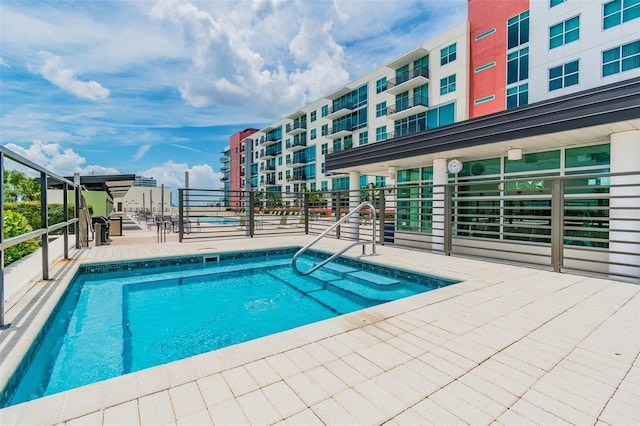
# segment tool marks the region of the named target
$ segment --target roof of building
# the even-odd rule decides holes
[[[106,191],[113,199],[124,197],[135,181],[135,174],[120,174],[118,175],[94,175],[80,176],[80,184],[88,190],[95,191]],[[73,182],[74,180],[73,176],[65,178]]]

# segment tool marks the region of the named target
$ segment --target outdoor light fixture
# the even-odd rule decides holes
[[[514,161],[515,160],[521,160],[522,158],[522,149],[518,148],[513,148],[508,150],[507,155],[508,160]]]

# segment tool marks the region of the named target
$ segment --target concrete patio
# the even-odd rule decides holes
[[[116,378],[0,410],[1,425],[115,425],[298,424],[302,425],[453,424],[565,424],[640,425],[640,286],[620,282],[558,273],[382,246],[378,247],[378,256],[367,257],[366,261],[462,280],[459,284]],[[73,261],[58,261],[49,282],[37,282],[26,276],[17,300],[9,300],[7,316],[13,327],[1,332],[2,379],[4,383],[80,263],[303,245],[310,241],[310,235],[220,240],[192,243],[154,243],[155,231],[142,228],[106,246],[73,251]],[[317,248],[332,251],[345,242],[327,238]],[[354,248],[349,255],[356,257],[360,251]]]

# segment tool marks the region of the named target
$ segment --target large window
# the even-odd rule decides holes
[[[555,67],[549,69],[549,91],[551,91],[578,84],[579,82],[579,61],[578,60]]]
[[[454,123],[455,119],[455,107],[454,103],[450,103],[439,107],[431,108],[427,113],[427,128],[430,129]]]
[[[602,53],[602,77],[622,72],[640,67],[640,40],[611,49],[607,50]]]
[[[453,44],[445,48],[441,49],[440,54],[441,65],[444,65],[448,63],[452,62],[456,60],[456,43]]]
[[[527,10],[507,20],[508,45],[508,49],[510,49],[526,43],[529,41],[529,11]]]
[[[605,4],[603,8],[603,28],[606,29],[619,25],[624,22],[627,22],[640,17],[640,0],[615,0]]]
[[[528,104],[528,84],[525,83],[521,85],[513,87],[507,89],[506,94],[506,103],[507,109],[515,108],[521,106]]]
[[[529,60],[529,48],[524,48],[507,55],[507,84],[514,83],[528,78]]]
[[[312,122],[316,121],[317,117],[317,115],[316,110],[312,110],[314,111],[311,111],[310,116],[310,121]]]
[[[376,117],[386,116],[387,114],[387,105],[386,101],[385,101],[376,105]]]
[[[322,117],[326,117],[328,114],[328,105],[325,105],[321,107],[321,115]]]
[[[376,141],[379,141],[387,139],[387,133],[386,126],[376,127]]]
[[[579,30],[580,24],[579,15],[558,24],[551,26],[549,30],[549,48],[552,49],[577,40],[579,39]]]
[[[426,113],[423,113],[418,114],[414,115],[395,121],[394,126],[395,136],[402,136],[416,133],[422,131],[427,130],[427,124]]]
[[[444,78],[440,80],[440,95],[444,95],[448,93],[454,92],[456,88],[456,76],[455,74]]]
[[[382,78],[376,81],[376,93],[380,93],[386,90],[387,88],[387,78],[385,77]]]

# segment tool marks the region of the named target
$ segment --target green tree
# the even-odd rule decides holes
[[[30,201],[39,201],[41,198],[40,186],[36,180],[19,171],[11,170],[5,170],[3,182],[4,188],[4,201],[7,202]]]

